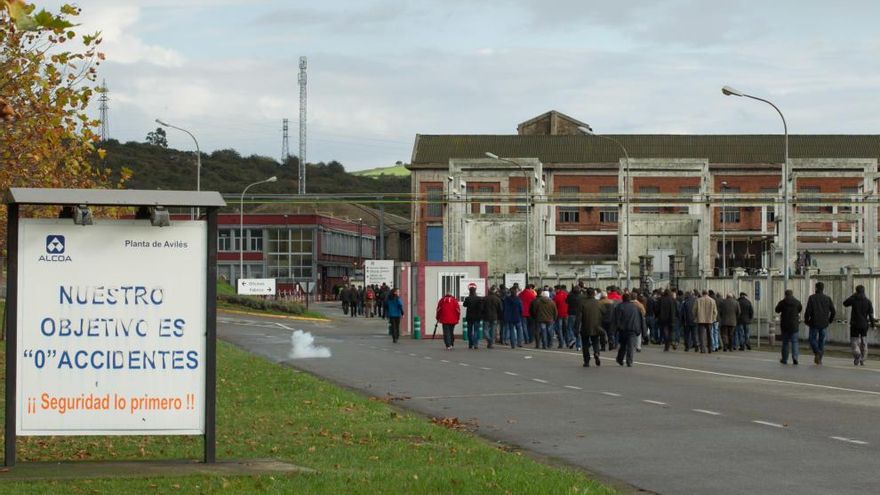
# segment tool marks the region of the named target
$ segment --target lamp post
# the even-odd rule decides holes
[[[275,175],[264,180],[252,183],[246,186],[240,197],[240,219],[239,242],[240,264],[239,278],[243,278],[243,253],[245,248],[243,232],[243,203],[244,197],[248,189],[253,186],[265,183],[276,182],[277,178]]]
[[[627,150],[621,142],[614,138],[605,135],[595,134],[590,126],[579,126],[578,130],[586,135],[605,139],[614,143],[623,151],[625,158],[625,182],[624,193],[625,215],[624,231],[625,245],[625,262],[626,284],[627,288],[631,288],[630,261],[630,205],[629,201],[630,179],[630,158]]]
[[[780,109],[774,104],[771,101],[744,93],[729,86],[722,87],[722,93],[727,96],[735,96],[748,98],[766,103],[775,109],[782,121],[784,130],[784,161],[782,169],[783,193],[783,262],[784,290],[788,290],[789,282],[789,228],[790,224],[789,205],[790,186],[789,181],[789,150],[787,124],[784,116]]]
[[[727,272],[726,233],[726,216],[725,193],[728,187],[728,183],[725,181],[721,181],[721,206],[722,204],[721,213],[722,237],[722,270],[723,276],[727,277]]]
[[[484,155],[489,158],[506,162],[515,165],[522,171],[526,184],[526,253],[526,277],[528,277],[530,270],[530,263],[531,251],[530,247],[531,239],[531,211],[530,207],[531,199],[531,181],[525,167],[517,162],[506,158],[502,158],[495,154],[490,152],[485,152]]]
[[[189,135],[193,140],[195,144],[196,148],[197,182],[196,180],[197,191],[200,191],[200,171],[201,167],[200,156],[200,148],[197,140],[195,136],[189,131],[183,128],[172,125],[162,120],[157,118],[155,122],[162,126],[182,131]],[[193,220],[195,218],[195,211],[194,209],[191,215]]]

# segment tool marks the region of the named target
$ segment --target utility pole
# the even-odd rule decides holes
[[[106,142],[109,138],[109,108],[108,104],[109,100],[109,91],[106,84],[106,80],[103,80],[100,90],[100,95],[98,99],[100,103],[99,110],[100,108],[100,130],[101,142]]]
[[[299,123],[299,161],[298,184],[298,193],[302,195],[306,194],[306,164],[307,156],[306,152],[307,126],[307,76],[306,72],[307,66],[307,57],[301,56],[299,59],[299,77],[300,99],[299,104],[300,108]]]
[[[290,155],[289,148],[288,119],[284,118],[282,121],[282,147],[280,163],[283,166],[287,164]]]

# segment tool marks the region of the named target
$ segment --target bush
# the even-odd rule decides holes
[[[294,315],[301,315],[305,313],[305,308],[303,304],[297,302],[269,299],[263,299],[258,297],[224,294],[218,294],[216,298],[220,301],[248,308],[257,310],[282,312]]]

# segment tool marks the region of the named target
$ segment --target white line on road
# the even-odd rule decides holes
[[[754,423],[772,427],[779,428],[785,428],[785,426],[781,424],[769,422],[758,420],[753,420],[752,422]]]
[[[469,367],[470,365],[466,363],[459,362],[458,364],[461,366]]]
[[[565,385],[564,388],[566,388],[576,390],[582,390],[582,388],[580,387],[568,385]]]
[[[481,370],[490,370],[493,368],[485,367],[480,367]]]
[[[429,360],[433,359],[432,357],[428,356],[424,356],[424,359],[428,359]]]
[[[441,359],[440,361],[444,363],[450,363],[450,361],[445,359]]]
[[[693,412],[696,412],[704,414],[716,416],[720,416],[721,414],[720,412],[710,411],[711,410],[697,409],[692,409]]]
[[[622,397],[622,395],[617,393],[609,392],[601,392],[602,394],[613,397]]]
[[[416,357],[417,357],[417,354],[413,353],[409,353],[409,356]]]
[[[511,376],[519,376],[518,373],[511,372],[507,371],[504,372],[504,373]]]
[[[287,330],[294,330],[288,326],[281,323],[277,323],[277,321],[275,324],[280,327]]]
[[[544,383],[544,384],[548,383],[548,381],[540,379],[534,378],[532,378],[532,382],[533,381],[540,383]]]
[[[668,404],[663,402],[651,400],[643,400],[643,402],[650,404],[663,406],[667,406]]]
[[[462,395],[434,396],[425,396],[411,397],[410,400],[426,400],[449,399],[474,398],[504,397],[511,396],[523,396],[534,395],[553,394],[564,393],[564,391],[558,390],[549,390],[545,391],[523,392],[497,393],[478,394]]]
[[[831,439],[833,439],[853,444],[860,445],[866,445],[869,443],[867,442],[853,439],[845,438],[847,437],[832,436]]]

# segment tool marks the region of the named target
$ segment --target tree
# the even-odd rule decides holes
[[[168,147],[166,131],[161,127],[159,127],[154,131],[149,132],[146,137],[146,143],[151,145],[158,146],[164,148]]]
[[[72,20],[81,13],[79,8],[69,5],[62,5],[57,14],[42,10],[35,13],[35,7],[20,0],[0,0],[0,191],[14,187],[98,188],[119,187],[129,173],[124,171],[117,183],[110,182],[108,170],[92,165],[103,159],[104,150],[96,148],[99,138],[94,131],[99,122],[86,114],[88,103],[97,90],[97,68],[105,56],[96,49],[101,42],[100,33],[78,36]],[[0,242],[5,243],[6,208],[0,211]]]

